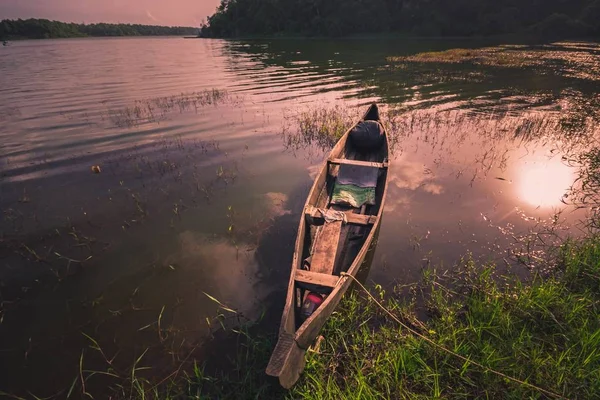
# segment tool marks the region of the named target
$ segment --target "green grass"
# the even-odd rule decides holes
[[[189,378],[190,398],[235,398],[262,399],[286,397],[292,399],[375,399],[486,398],[495,399],[552,398],[535,389],[494,373],[489,369],[568,398],[592,398],[600,392],[600,239],[592,238],[579,243],[569,242],[562,246],[559,265],[550,275],[534,277],[529,283],[497,275],[492,265],[477,265],[470,259],[464,259],[451,276],[440,279],[432,269],[426,272],[422,283],[413,288],[413,298],[386,296],[380,288],[373,293],[401,321],[412,329],[406,329],[396,322],[371,299],[358,290],[347,296],[324,330],[325,340],[318,353],[308,353],[306,369],[297,385],[289,392],[282,392],[275,381],[263,375],[273,339],[243,330],[232,372],[214,371],[210,376],[200,369]],[[424,308],[427,312],[426,321],[420,322],[415,315]],[[457,357],[449,352],[463,356],[472,362]]]

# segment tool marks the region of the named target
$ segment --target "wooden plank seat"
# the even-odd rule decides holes
[[[349,212],[345,212],[346,218],[346,223],[354,225],[360,225],[364,226],[369,225],[373,225],[377,220],[377,216],[373,215],[367,215]],[[316,207],[312,206],[307,206],[305,210],[305,216],[313,219],[314,220],[323,220],[323,217],[320,211]]]
[[[332,158],[333,159],[328,159],[328,163],[342,165],[342,164],[358,166],[372,167],[374,168],[387,169],[389,164],[388,162],[381,163],[366,161],[361,161],[348,159]]]
[[[296,271],[295,278],[296,282],[301,283],[312,285],[322,286],[331,288],[335,287],[339,279],[339,276],[329,274],[325,274],[311,271],[300,270],[300,269]]]
[[[333,274],[343,221],[333,221],[335,222],[326,223],[321,227],[319,229],[311,257],[310,266],[310,271],[312,272],[324,274]]]

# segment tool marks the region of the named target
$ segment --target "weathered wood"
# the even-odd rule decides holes
[[[307,223],[306,225],[305,219],[301,218],[299,223],[298,234],[295,244],[295,249],[292,262],[292,268],[288,285],[288,289],[280,327],[280,334],[287,332],[291,332],[295,331],[296,327],[295,289],[294,291],[295,283],[293,277],[293,271],[299,269],[300,269],[302,261],[302,252],[305,235],[308,234]]]
[[[302,348],[310,346],[313,342],[328,319],[333,312],[352,283],[352,279],[341,276],[335,288],[327,297],[324,302],[316,311],[296,332],[295,339],[297,344]],[[383,205],[386,197],[382,197],[381,204],[378,214],[375,218],[374,225],[366,238],[348,270],[347,273],[353,276],[356,276],[361,267],[379,229],[380,225],[380,218],[383,212]],[[360,213],[366,212],[366,206],[362,205]],[[387,179],[385,179],[384,196],[387,189]],[[361,230],[360,226],[353,229]],[[343,253],[340,258],[343,258]],[[358,216],[359,214],[353,214]]]
[[[331,288],[335,287],[339,279],[339,276],[314,272],[313,271],[297,270],[295,274],[295,278],[296,282],[299,282],[314,285],[329,287]]]
[[[377,163],[379,162],[362,161],[347,159],[336,158],[327,159],[329,163],[341,165],[342,164],[360,166],[370,167],[383,169],[387,169],[389,165],[389,162]]]
[[[280,335],[266,370],[267,375],[279,378],[280,383],[284,388],[288,389],[294,385],[298,379],[305,365],[305,354],[306,350],[300,348],[295,341],[293,335],[286,333]]]
[[[309,348],[341,300],[353,281],[351,278],[341,276],[337,286],[321,305],[304,323],[296,332],[295,336],[295,340],[300,348]],[[378,233],[379,225],[379,221],[374,228],[370,232],[364,244],[347,272],[350,276],[356,276],[362,265],[373,240]]]
[[[312,256],[310,270],[313,272],[332,275],[334,269],[335,263],[342,225],[343,221],[336,221],[327,223],[321,228],[319,233],[315,239],[315,244]]]
[[[306,350],[301,348],[296,344],[292,349],[290,356],[288,357],[288,361],[285,369],[282,370],[279,376],[279,381],[281,386],[286,389],[290,389],[298,380],[301,374],[305,367],[306,361],[305,356]]]
[[[349,212],[345,212],[346,217],[346,221],[348,224],[359,225],[373,225],[377,220],[377,215],[365,215],[354,213]],[[305,207],[305,215],[315,220],[322,220],[324,219],[320,211],[316,207],[310,206]]]
[[[343,295],[347,290],[351,282],[349,278],[345,277],[341,277],[338,285],[313,314],[298,329],[295,334],[295,340],[301,348],[308,348],[312,343],[343,297]]]
[[[293,347],[296,346],[293,336],[288,333],[284,333],[279,336],[278,341],[267,366],[266,373],[271,376],[279,376],[287,361]]]
[[[303,369],[305,350],[309,348],[351,284],[351,278],[333,276],[330,270],[337,264],[352,276],[356,276],[380,227],[388,185],[388,163],[389,139],[386,132],[384,147],[372,154],[356,153],[352,143],[348,141],[350,128],[334,147],[327,160],[322,166],[309,193],[305,206],[305,215],[301,218],[288,287],[288,294],[281,323],[279,340],[267,369],[269,375],[277,376],[282,386],[289,388],[295,383]],[[377,216],[364,216],[347,212],[347,220],[355,226],[343,226],[341,221],[326,223],[320,228],[314,241],[314,249],[309,249],[310,241],[309,217],[320,218],[320,212],[315,216],[312,210],[329,207],[327,199],[329,194],[327,183],[330,178],[330,165],[341,159],[340,164],[366,165],[381,168],[379,181],[384,183],[377,188]],[[321,305],[305,322],[296,316],[302,306],[297,291],[314,290],[329,294]],[[351,260],[351,256],[343,257],[347,241],[346,236],[354,230],[366,233],[361,237],[352,239],[353,244],[360,247],[355,257]],[[362,119],[379,120],[377,106],[373,105]],[[311,254],[311,272],[300,270],[302,260]],[[314,277],[324,278],[317,280],[321,284],[316,284]],[[345,264],[341,265],[343,258],[347,258]],[[376,208],[364,207],[368,210]]]

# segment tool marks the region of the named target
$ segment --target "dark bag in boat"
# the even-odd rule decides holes
[[[368,152],[377,150],[384,144],[384,133],[382,125],[378,121],[366,120],[358,123],[349,133],[350,139],[354,147],[361,152]]]

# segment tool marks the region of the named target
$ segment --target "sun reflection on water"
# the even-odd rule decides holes
[[[575,172],[572,167],[566,165],[558,158],[554,158],[528,163],[526,162],[519,166],[519,175],[517,179],[518,196],[527,203],[536,207],[552,207],[561,204],[561,201],[575,180]]]

